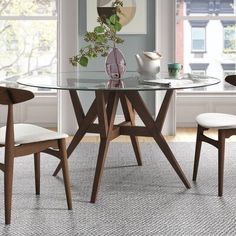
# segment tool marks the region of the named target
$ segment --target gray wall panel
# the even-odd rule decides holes
[[[123,52],[127,63],[127,71],[136,71],[137,67],[136,61],[134,55],[143,51],[151,51],[155,50],[155,0],[147,0],[147,34],[143,35],[120,35],[126,41],[121,45],[119,45],[119,49]],[[86,0],[79,0],[79,48],[85,45],[83,38],[86,31]],[[84,71],[104,71],[104,58],[99,57],[95,59],[90,61],[88,67],[84,68],[80,67],[79,69]],[[142,96],[147,104],[149,108],[151,113],[154,114],[154,92],[141,92]],[[81,95],[83,103],[90,104],[93,96],[89,97],[86,92],[87,97]],[[122,114],[119,108],[118,114]]]

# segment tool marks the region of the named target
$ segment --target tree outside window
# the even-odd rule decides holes
[[[224,53],[232,53],[232,52],[236,53],[236,25],[229,25],[224,27]]]
[[[57,69],[57,0],[0,0],[0,52],[1,50],[0,59],[0,78],[13,77],[21,75],[27,75],[43,73],[56,73]]]

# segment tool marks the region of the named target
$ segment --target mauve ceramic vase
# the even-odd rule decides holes
[[[105,64],[105,68],[106,72],[111,79],[121,79],[123,75],[126,70],[126,63],[123,55],[119,49],[115,47],[113,48],[112,48],[107,57],[106,60]]]

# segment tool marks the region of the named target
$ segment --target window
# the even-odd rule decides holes
[[[203,75],[203,76],[207,74],[206,72],[209,64],[205,63],[206,64],[202,63],[191,63],[189,64],[191,68],[191,72],[192,74]]]
[[[224,63],[223,65],[222,63],[223,75],[225,78],[227,75],[231,75],[236,74],[236,64],[230,63],[231,64],[227,63]]]
[[[224,81],[223,84],[225,90],[236,90],[235,86],[231,85],[228,83]],[[235,70],[229,71],[231,70],[224,70],[223,73],[224,78],[229,75],[233,75],[236,74],[236,71]]]
[[[236,71],[225,70],[224,73],[224,77],[228,76],[229,75],[235,75],[236,73]]]
[[[191,29],[191,36],[192,44],[191,48],[192,52],[199,52],[203,53],[206,52],[206,27],[208,23],[208,21],[205,21],[199,20],[197,21],[189,21],[192,28]]]
[[[201,27],[192,27],[192,51],[195,52],[204,52],[206,51],[205,42],[206,38],[205,40],[205,28]]]
[[[57,0],[4,0],[0,2],[0,78],[17,78],[22,75],[29,75],[43,73],[56,73],[57,69]]]
[[[193,70],[190,72],[194,75],[206,76],[204,75],[206,75],[206,71],[200,70]]]
[[[236,21],[222,21],[224,37],[223,48],[223,52],[225,53],[236,52]]]
[[[236,71],[233,69],[226,69],[222,67],[222,64],[229,64],[235,67],[236,63],[236,7],[234,0],[176,0],[176,60],[177,61],[183,64],[183,69],[184,73],[206,73],[206,75],[218,78],[224,81],[225,73]],[[225,92],[225,85],[221,83],[214,86],[210,86],[206,88],[206,91],[213,92]]]

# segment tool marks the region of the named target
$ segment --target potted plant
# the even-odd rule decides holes
[[[74,66],[80,65],[86,67],[90,59],[93,59],[99,56],[106,57],[105,69],[108,75],[112,78],[121,78],[122,74],[124,73],[126,68],[126,64],[124,58],[122,54],[116,46],[116,45],[124,42],[125,41],[116,34],[123,28],[119,21],[121,13],[121,7],[123,7],[123,1],[115,0],[111,6],[113,10],[111,14],[100,15],[97,20],[98,24],[92,32],[86,32],[84,39],[88,44],[79,50],[79,54],[74,56],[69,59],[71,64]]]

